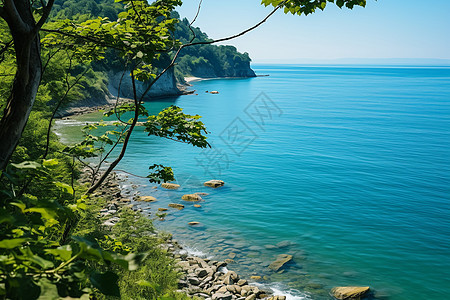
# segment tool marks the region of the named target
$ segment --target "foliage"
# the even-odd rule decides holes
[[[282,5],[284,8],[284,12],[294,14],[300,15],[304,14],[307,15],[315,12],[316,9],[324,10],[328,2],[336,4],[339,8],[346,7],[352,10],[354,6],[365,6],[367,0],[288,0],[290,1],[282,0],[263,0],[260,2],[266,6],[271,5],[275,7]]]
[[[123,5],[112,0],[94,0],[96,1],[88,0],[56,0],[53,6],[52,12],[50,16],[52,20],[53,19],[76,19],[81,16],[84,15],[90,19],[98,17],[106,17],[113,21],[117,20],[119,12],[123,11]]]
[[[86,209],[86,196],[77,197],[74,187],[60,181],[56,181],[60,162],[56,159],[38,161],[25,161],[18,164],[12,164],[3,172],[0,188],[1,198],[0,209],[0,293],[12,299],[37,299],[43,290],[54,289],[60,297],[80,297],[95,287],[100,289],[112,295],[117,295],[118,288],[107,290],[106,286],[115,286],[104,279],[111,279],[112,273],[102,273],[92,270],[86,269],[86,262],[90,261],[106,265],[113,263],[124,268],[130,268],[136,264],[136,257],[125,256],[107,252],[100,248],[96,242],[85,238],[73,236],[69,241],[68,234],[82,211]],[[29,187],[32,182],[33,187]]]
[[[150,171],[151,170],[155,169],[155,171],[147,176],[148,179],[149,177],[149,181],[153,183],[167,182],[175,180],[174,175],[172,168],[163,166],[164,165],[159,164],[155,164],[149,167]]]
[[[159,299],[165,296],[171,299],[175,299],[184,298],[172,293],[176,288],[179,275],[174,268],[174,260],[161,248],[161,243],[166,243],[167,235],[155,235],[155,229],[151,220],[144,216],[126,207],[120,210],[120,221],[109,230],[103,228],[99,223],[97,215],[98,211],[107,201],[101,198],[86,200],[87,208],[83,213],[82,218],[75,234],[88,234],[95,237],[103,249],[122,255],[129,255],[129,253],[145,253],[145,256],[140,264],[138,269],[132,271],[112,266],[109,270],[117,273],[119,277],[118,284],[120,288],[120,294],[123,299]],[[105,299],[103,295],[96,293],[95,296],[99,299]],[[96,265],[90,267],[100,268],[102,266]]]
[[[201,77],[244,77],[249,76],[250,64],[251,60],[248,53],[239,53],[234,46],[216,45],[197,45],[185,48],[181,51],[176,68],[176,72],[185,76],[189,75]],[[188,19],[184,19],[177,24],[175,35],[181,42],[186,43],[191,41],[196,42],[211,41],[208,36],[197,27],[193,27],[189,28],[190,25]]]
[[[145,124],[145,130],[149,135],[153,135],[190,144],[197,147],[204,148],[208,147],[209,143],[205,140],[208,139],[202,134],[207,133],[206,128],[203,123],[199,120],[201,117],[197,115],[194,116],[183,113],[181,108],[172,105],[165,109],[155,116],[150,116]]]

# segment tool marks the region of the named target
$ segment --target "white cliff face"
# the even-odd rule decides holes
[[[177,86],[176,81],[174,74],[173,68],[167,71],[152,87],[144,99],[148,99],[152,97],[164,97],[171,96],[180,95],[181,93]],[[120,97],[129,98],[133,98],[133,91],[131,78],[128,72],[125,73],[121,83],[122,72],[114,73],[111,72],[107,74],[109,78],[108,87],[109,91],[113,96],[117,97],[119,93],[119,84],[120,86]],[[136,81],[137,96],[140,97],[145,91],[149,84],[138,81]]]

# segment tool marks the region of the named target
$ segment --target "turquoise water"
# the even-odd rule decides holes
[[[154,190],[145,180],[129,176],[131,182],[140,184],[139,193],[156,196],[160,201],[151,205],[150,218],[157,207],[166,207],[169,202],[183,203],[187,207],[181,211],[171,211],[164,222],[157,222],[160,227],[170,231],[192,251],[198,251],[218,259],[226,259],[231,252],[238,254],[230,266],[244,275],[268,276],[263,282],[301,298],[328,299],[328,290],[335,285],[368,285],[374,290],[376,299],[445,299],[450,291],[450,158],[450,69],[414,67],[347,67],[268,65],[255,65],[255,73],[271,76],[246,79],[224,79],[195,82],[193,87],[199,94],[146,104],[153,113],[174,103],[189,113],[201,115],[210,132],[209,139],[214,147],[206,152],[191,146],[146,136],[140,128],[136,133],[126,156],[119,168],[143,176],[148,175],[148,166],[156,162],[172,166],[182,189],[178,191]],[[280,253],[293,254],[294,262],[282,274],[275,274],[266,267]],[[194,192],[208,192],[199,209],[181,200],[181,195]],[[226,181],[225,187],[214,190],[201,186],[204,181],[217,178]],[[200,227],[188,227],[188,221],[202,222]],[[207,91],[217,90],[220,94],[210,95]]]

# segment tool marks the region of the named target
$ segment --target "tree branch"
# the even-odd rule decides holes
[[[70,91],[81,79],[87,72],[90,68],[86,68],[75,80],[71,85],[69,82],[70,72],[72,68],[72,57],[69,56],[69,67],[67,71],[65,79],[67,87],[67,88],[64,95],[63,96],[58,102],[52,113],[47,130],[46,142],[46,146],[45,151],[42,159],[46,159],[47,156],[49,151],[50,139],[51,130],[52,126],[52,122],[55,117],[57,112],[68,95]]]
[[[249,32],[257,28],[267,21],[273,14],[285,4],[288,0],[285,0],[272,10],[272,12],[267,15],[263,20],[259,22],[255,25],[237,34],[227,37],[215,40],[209,41],[200,42],[185,44],[187,45],[183,45],[184,47],[197,45],[210,44],[221,42],[237,38],[244,35]]]
[[[285,0],[275,8],[261,21],[255,25],[248,29],[242,32],[232,36],[216,40],[209,41],[205,42],[188,43],[180,46],[169,65],[165,69],[159,73],[142,94],[138,101],[135,84],[134,70],[131,71],[131,76],[133,87],[133,93],[135,105],[134,118],[129,128],[123,144],[122,149],[119,155],[103,174],[98,181],[89,188],[86,194],[91,194],[99,187],[118,164],[124,156],[132,133],[137,123],[139,115],[139,110],[138,106],[154,84],[171,68],[175,65],[175,62],[183,48],[196,45],[205,44],[211,44],[224,41],[233,39],[241,36],[255,29],[264,23],[280,8],[289,0]]]
[[[138,102],[141,102],[145,96],[156,82],[156,81],[160,79],[162,75],[175,65],[176,60],[180,53],[183,48],[192,46],[196,45],[207,44],[211,44],[224,41],[233,39],[242,36],[251,31],[257,28],[267,21],[273,14],[285,4],[289,0],[286,0],[281,3],[268,14],[263,20],[259,22],[255,25],[235,35],[228,37],[210,41],[192,43],[185,44],[180,46],[170,64],[159,74],[157,76],[149,85],[141,96]]]
[[[61,34],[61,35],[80,39],[97,44],[101,46],[117,50],[123,51],[124,49],[125,48],[116,47],[112,45],[106,43],[100,40],[87,36],[82,36],[65,32],[58,30],[53,29],[49,29],[41,28],[41,31],[51,33],[56,33]]]
[[[58,48],[55,52],[51,53],[48,58],[42,69],[42,75],[44,74],[48,65],[51,60],[61,49],[62,48]]]
[[[135,83],[134,70],[131,71],[131,76],[133,88],[134,100],[135,104],[134,119],[129,128],[123,144],[122,149],[119,155],[103,174],[98,181],[87,190],[86,194],[90,194],[94,192],[104,181],[107,177],[122,159],[124,157],[131,135],[138,121],[139,113],[139,102],[137,98],[136,88]]]
[[[193,20],[190,22],[189,27],[189,28],[193,35],[192,39],[190,41],[191,44],[195,39],[196,37],[196,35],[193,29],[192,28],[193,23],[195,22],[200,12],[201,6],[202,4],[202,0],[200,0],[198,7],[197,12]]]
[[[46,6],[43,6],[43,13],[37,24],[35,26],[33,30],[36,34],[41,28],[47,19],[51,11],[52,7],[54,3],[54,0],[49,0]]]
[[[0,49],[0,56],[4,54],[9,48],[12,44],[13,46],[13,40],[12,40],[8,42],[2,47],[4,48]]]
[[[14,23],[14,27],[18,27],[16,28],[21,32],[25,33],[29,33],[31,29],[27,25],[22,19],[15,5],[13,0],[4,0],[5,20],[9,23]]]

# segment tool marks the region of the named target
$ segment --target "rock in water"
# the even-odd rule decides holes
[[[201,224],[198,222],[194,222],[196,221],[192,222],[189,222],[188,225],[192,226]]]
[[[180,185],[172,183],[162,183],[161,186],[162,187],[166,189],[177,189],[181,186]]]
[[[367,286],[365,287],[352,286],[348,286],[346,287],[335,287],[331,290],[331,294],[336,298],[342,300],[350,299],[353,300],[358,300],[367,293],[370,289],[371,288]]]
[[[167,205],[170,206],[168,207],[179,209],[177,210],[181,210],[184,209],[184,205],[175,203],[171,203]]]
[[[182,196],[182,200],[189,201],[199,201],[203,199],[199,196],[200,195],[195,194],[187,194]]]
[[[278,255],[277,260],[272,263],[269,265],[269,269],[274,270],[272,271],[278,272],[284,265],[292,260],[292,255],[283,254],[279,254],[281,255]]]
[[[220,180],[210,180],[204,183],[205,187],[206,186],[215,188],[220,187],[224,185],[224,181]]]
[[[141,197],[137,198],[137,201],[152,202],[154,202],[158,200],[155,197],[151,196],[139,196]]]

